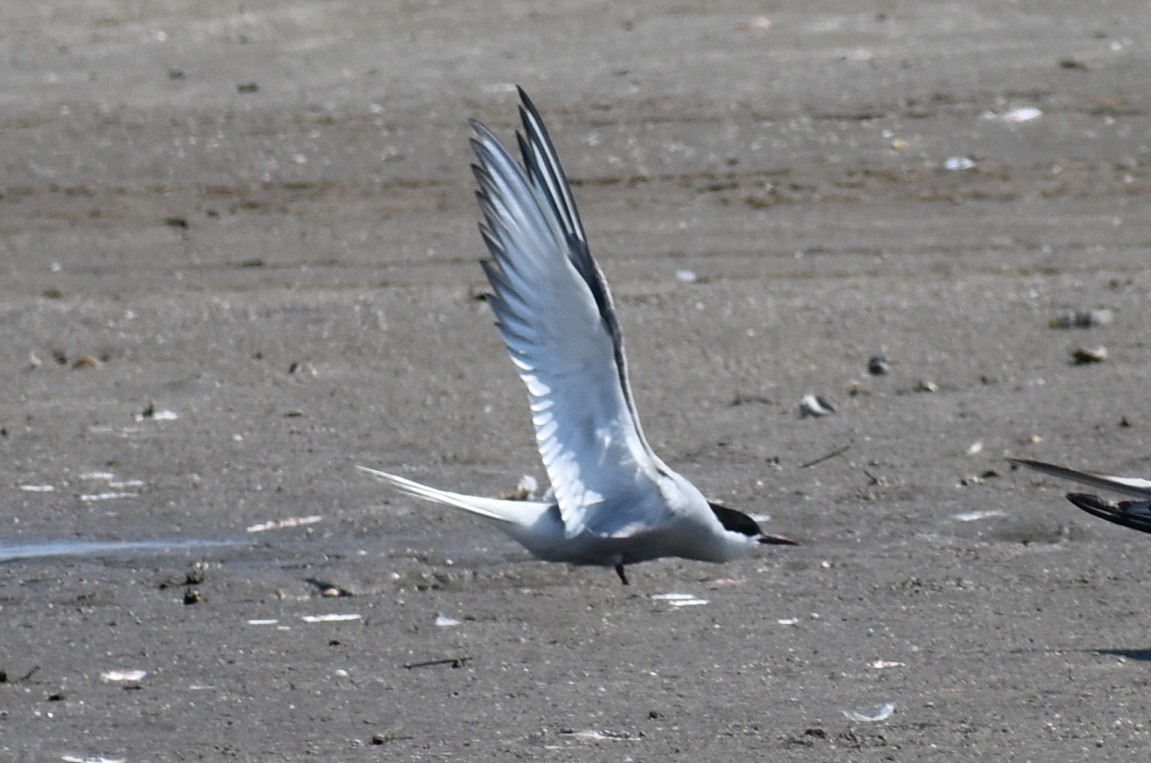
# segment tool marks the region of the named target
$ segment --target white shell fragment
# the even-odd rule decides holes
[[[1020,107],[1001,113],[997,113],[988,111],[983,114],[983,118],[992,121],[999,121],[1007,123],[1022,123],[1034,120],[1042,116],[1042,111],[1034,107]]]
[[[114,682],[133,682],[142,680],[149,672],[141,669],[122,669],[106,671],[101,674],[101,679],[105,681]]]
[[[308,615],[302,616],[303,621],[307,623],[315,623],[338,622],[359,620],[362,619],[362,615],[357,613],[344,613],[346,614],[332,613],[334,614],[314,615]]]
[[[670,606],[677,607],[705,605],[709,603],[708,600],[700,598],[691,593],[673,593],[654,594],[650,597],[654,600],[667,602]]]
[[[56,489],[51,485],[23,484],[20,484],[18,489],[28,492],[52,492]]]
[[[589,740],[600,741],[610,740],[611,741],[637,741],[643,737],[627,731],[622,731],[618,732],[614,731],[589,729],[590,730],[561,730],[559,733],[563,735],[576,737]]]
[[[984,510],[965,512],[955,514],[951,517],[957,521],[966,522],[970,522],[992,517],[1005,516],[1006,512],[996,509],[991,510]]]
[[[521,478],[515,489],[511,491],[500,493],[498,497],[504,500],[519,500],[528,501],[537,500],[539,487],[538,482],[534,476],[525,473]]]
[[[971,169],[975,167],[975,161],[967,156],[953,156],[945,160],[942,165],[944,169],[951,171],[961,171]]]
[[[142,413],[136,414],[134,418],[136,422],[151,421],[165,421],[176,420],[179,418],[179,414],[173,411],[165,409],[148,409]]]
[[[281,520],[273,520],[266,522],[253,525],[246,528],[247,532],[252,533],[300,526],[317,523],[323,520],[321,515],[313,515],[304,517],[288,518]]]
[[[842,711],[845,717],[849,720],[856,722],[879,722],[887,720],[893,714],[895,707],[895,702],[888,702],[884,704],[873,713],[863,713],[855,711],[847,710]]]
[[[452,627],[460,625],[462,621],[443,614],[438,614],[435,621],[435,625],[441,627]]]
[[[91,494],[84,494],[79,496],[80,500],[86,502],[93,502],[126,498],[138,497],[138,494],[124,491],[106,491],[106,492]]]
[[[868,663],[868,667],[872,669],[887,669],[899,667],[905,667],[906,663],[895,661],[888,661],[880,659],[875,659]]]
[[[809,393],[802,398],[799,407],[801,418],[826,416],[836,412],[835,406],[825,399],[819,396]]]

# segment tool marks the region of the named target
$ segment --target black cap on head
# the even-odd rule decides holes
[[[709,501],[709,506],[723,527],[727,530],[740,533],[752,537],[762,536],[762,530],[751,517],[741,512]]]
[[[780,545],[798,545],[796,541],[784,536],[775,535],[764,533],[757,523],[749,516],[741,512],[709,501],[709,506],[721,524],[726,530],[742,534],[763,544]]]

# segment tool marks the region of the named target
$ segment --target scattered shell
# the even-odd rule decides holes
[[[1008,123],[1021,123],[1031,121],[1042,116],[1042,111],[1034,107],[1021,107],[1001,113],[997,113],[988,111],[983,114],[983,118],[994,121],[1000,121]]]
[[[435,625],[441,627],[451,627],[460,625],[461,621],[443,614],[438,614],[435,621]]]
[[[868,663],[868,667],[874,669],[886,669],[900,667],[905,667],[906,663],[895,661],[888,661],[880,659],[876,659]]]
[[[675,275],[678,281],[685,283],[695,283],[698,279],[696,273],[690,270],[677,270]]]
[[[966,453],[968,456],[977,454],[981,452],[983,448],[983,444],[981,441],[977,441],[968,446]]]
[[[86,367],[91,368],[99,368],[103,365],[97,358],[90,356],[81,356],[74,361],[72,365],[73,368],[82,368]]]
[[[944,169],[951,171],[961,171],[971,169],[975,167],[975,161],[967,156],[954,156],[945,160],[942,165]]]
[[[165,409],[156,409],[153,405],[149,405],[145,410],[135,416],[135,421],[140,422],[148,420],[155,421],[175,420],[179,418],[179,414],[173,411]]]
[[[663,594],[653,594],[650,598],[659,601],[665,601],[671,606],[676,607],[705,605],[709,603],[708,600],[699,598],[693,594],[687,593],[665,593]]]
[[[842,711],[845,717],[849,720],[856,722],[878,722],[886,720],[893,714],[895,707],[895,703],[891,702],[887,702],[879,708],[873,713],[864,713],[846,710]]]
[[[18,489],[28,492],[52,492],[56,489],[51,485],[23,484],[20,484]]]
[[[288,518],[281,520],[273,520],[266,522],[253,525],[246,528],[247,533],[260,532],[294,527],[316,523],[322,521],[322,516],[318,515],[311,516]]]
[[[538,482],[533,476],[524,474],[517,486],[513,491],[501,493],[497,497],[503,500],[518,500],[522,501],[535,500],[538,490]]]
[[[145,670],[135,669],[122,669],[120,670],[114,670],[106,671],[101,674],[101,679],[105,681],[114,682],[118,682],[122,681],[129,682],[133,682],[142,680],[149,673]]]
[[[562,729],[558,732],[563,735],[572,736],[590,740],[635,741],[643,737],[642,733],[638,734],[634,734],[630,732],[624,731],[619,732],[603,730],[584,730],[578,731],[570,729]]]
[[[798,618],[786,618],[784,619],[778,619],[777,622],[778,624],[786,626],[792,626],[798,624],[799,620]]]
[[[836,412],[835,406],[825,399],[820,396],[812,394],[807,394],[802,399],[800,403],[799,408],[801,418],[826,416]]]
[[[106,492],[80,495],[79,500],[86,502],[92,502],[108,500],[112,500],[124,498],[137,497],[138,493],[133,493],[121,491],[108,491]]]
[[[938,391],[938,386],[935,382],[925,379],[919,381],[916,386],[916,391],[931,393]]]
[[[1066,310],[1049,320],[1049,327],[1055,329],[1088,328],[1107,325],[1113,321],[1114,315],[1111,310],[1103,308],[1097,309]]]
[[[356,613],[350,613],[348,614],[338,614],[308,615],[302,616],[303,622],[312,623],[337,622],[360,620],[363,615]]]
[[[277,619],[249,619],[247,622],[248,625],[258,626],[267,625],[273,625],[278,624],[279,620]]]
[[[883,356],[874,356],[869,359],[867,366],[868,372],[874,376],[888,375],[891,371],[891,365]]]
[[[970,522],[992,517],[1005,516],[1006,512],[997,509],[993,510],[984,510],[958,513],[952,516],[953,520],[964,522]]]
[[[1076,365],[1100,363],[1106,359],[1108,355],[1106,348],[1101,345],[1093,348],[1083,347],[1078,347],[1071,351],[1072,357]]]

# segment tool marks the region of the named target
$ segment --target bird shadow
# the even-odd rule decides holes
[[[1089,653],[1122,657],[1131,660],[1143,662],[1151,662],[1151,648],[1137,649],[1105,649],[1094,649],[1084,650]]]

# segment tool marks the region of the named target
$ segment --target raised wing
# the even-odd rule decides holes
[[[1069,468],[1031,459],[1007,458],[1009,462],[1027,467],[1053,476],[1085,484],[1099,489],[1114,491],[1142,498],[1151,497],[1151,480],[1113,476],[1092,472],[1076,470]]]
[[[622,336],[606,281],[590,252],[569,186],[542,121],[521,89],[523,134],[517,136],[524,166],[520,167],[490,131],[479,122],[471,122],[476,134],[471,143],[479,162],[472,167],[479,185],[477,196],[486,222],[479,227],[492,259],[481,263],[495,294],[489,301],[510,355],[528,389],[538,444],[569,537],[585,530],[605,535],[628,534],[629,528],[659,521],[653,512],[667,512],[655,487],[669,471],[650,449],[640,429],[628,381]]]

